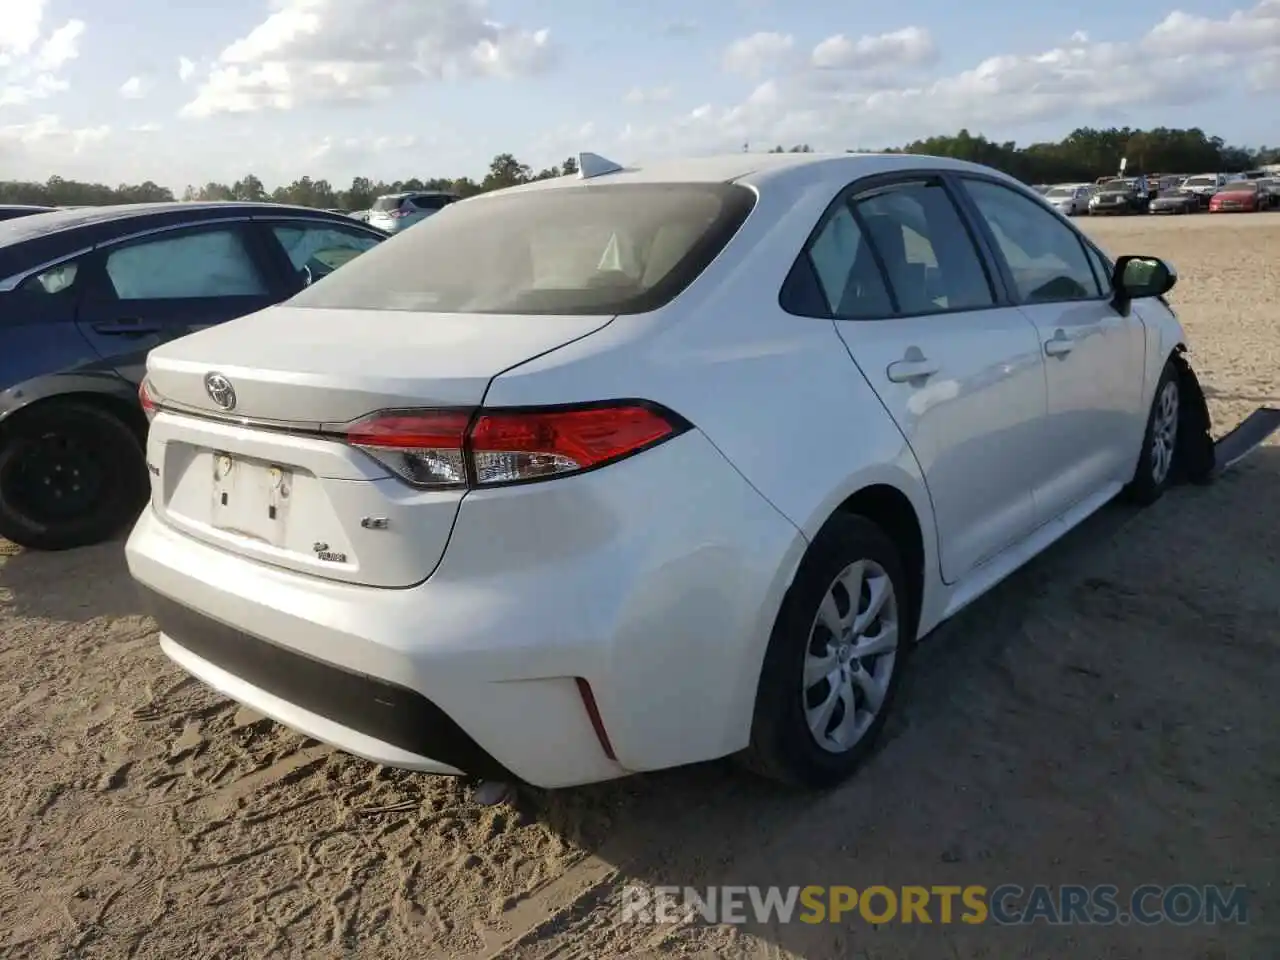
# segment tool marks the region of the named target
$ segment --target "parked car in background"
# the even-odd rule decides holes
[[[368,223],[372,210],[359,210],[349,213],[350,217],[358,221]]]
[[[147,476],[142,453],[146,422],[136,396],[148,351],[156,345],[280,302],[386,238],[381,232],[320,210],[267,204],[191,202],[111,206],[38,214],[0,224],[0,536],[31,548],[58,549],[90,544],[110,536],[135,518],[146,496]]]
[[[1122,492],[1141,505],[1158,499],[1188,457],[1203,404],[1182,358],[1185,335],[1166,301],[1177,274],[1155,256],[1109,258],[1030,189],[993,169],[946,158],[909,155],[734,155],[624,167],[584,155],[585,178],[537,182],[464,200],[280,306],[154,349],[147,367],[153,496],[126,545],[127,562],[159,625],[161,649],[184,670],[260,713],[380,764],[561,788],[740,753],[748,768],[793,785],[832,787],[873,754],[917,641]]]
[[[0,205],[0,221],[4,221],[51,211],[55,208],[45,206],[29,205],[7,205]]]
[[[1198,212],[1202,209],[1199,198],[1193,191],[1182,189],[1175,189],[1162,193],[1151,201],[1148,209],[1151,214],[1185,214]]]
[[[438,191],[419,191],[380,196],[375,201],[368,220],[369,224],[390,233],[399,233],[418,223],[460,199],[456,195]]]
[[[1067,216],[1074,216],[1088,213],[1089,200],[1095,190],[1092,184],[1060,184],[1052,187],[1044,194],[1045,200],[1051,205]]]
[[[1190,176],[1183,181],[1181,187],[1194,193],[1198,198],[1202,206],[1208,208],[1210,199],[1214,193],[1229,181],[1225,174],[1217,173],[1215,174],[1199,174]]]
[[[1209,213],[1246,212],[1258,212],[1264,209],[1265,196],[1260,189],[1258,180],[1240,180],[1226,183],[1213,194],[1209,202]]]
[[[1047,194],[1050,190],[1052,186],[1045,184],[1033,184],[1031,189],[1043,196]]]
[[[1274,209],[1280,206],[1280,178],[1269,177],[1258,180],[1260,202],[1264,209]]]
[[[1088,203],[1089,215],[1146,213],[1151,198],[1144,178],[1114,178],[1098,186]]]

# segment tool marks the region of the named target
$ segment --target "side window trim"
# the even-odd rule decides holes
[[[950,170],[932,167],[921,167],[915,169],[868,175],[848,183],[827,206],[806,239],[796,259],[809,258],[810,249],[842,206],[851,213],[864,241],[868,243],[894,310],[893,315],[883,319],[903,319],[921,316],[940,316],[1001,308],[1013,305],[1017,299],[1012,295],[1012,278],[1006,274],[1003,260],[993,255],[991,245],[993,238],[988,238],[984,224],[967,205],[972,201],[953,182]],[[940,186],[950,200],[969,239],[990,287],[994,302],[988,305],[905,314],[901,312],[878,245],[873,242],[856,205],[858,200],[869,194],[910,183],[923,183]],[[779,306],[790,315],[809,317],[813,315],[789,309],[784,297],[787,286],[785,276],[778,297]],[[877,322],[853,318],[842,318],[831,310],[818,319],[843,320],[847,322]],[[796,267],[794,262],[786,277],[790,277]]]
[[[1027,305],[1018,293],[1017,285],[1011,269],[991,229],[971,196],[963,188],[963,181],[968,180],[983,182],[1002,187],[1016,194],[1022,193],[1018,188],[996,177],[988,176],[981,173],[967,171],[951,175],[957,182],[957,193],[962,195],[965,209],[974,222],[989,248],[991,257],[1002,278],[1011,304],[1020,306]],[[1070,300],[1052,300],[1036,301],[1034,305],[1060,303],[1091,303],[1111,300],[1112,294],[1103,292],[1089,249],[1092,245],[1072,223],[1065,222],[1061,225],[1070,231],[1081,248],[1098,292],[1095,296]],[[1035,198],[1030,195],[1023,194],[1030,200]]]

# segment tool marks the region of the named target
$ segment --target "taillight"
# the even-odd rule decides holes
[[[374,415],[350,427],[346,432],[346,440],[377,459],[407,481],[416,486],[439,488],[465,487],[467,482],[464,449],[467,430],[472,416],[467,410],[443,410],[439,411],[394,411]]]
[[[528,482],[578,473],[612,463],[653,446],[688,430],[690,424],[671,412],[645,401],[621,401],[568,407],[464,410],[389,411],[372,415],[346,429],[345,440],[374,457],[414,486],[436,489],[491,486]]]
[[[158,397],[148,379],[144,378],[139,386],[138,393],[139,400],[145,416],[149,422],[153,420],[158,412],[159,406]]]

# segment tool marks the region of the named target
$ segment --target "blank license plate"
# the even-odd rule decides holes
[[[291,472],[285,468],[260,462],[240,460],[228,455],[214,452],[213,457],[213,500],[211,510],[211,521],[214,527],[279,546],[284,544],[292,477]]]

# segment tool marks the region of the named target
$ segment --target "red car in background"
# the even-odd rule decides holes
[[[1241,180],[1228,183],[1218,189],[1210,198],[1209,213],[1240,212],[1256,212],[1263,209],[1264,203],[1257,181],[1249,180]]]

